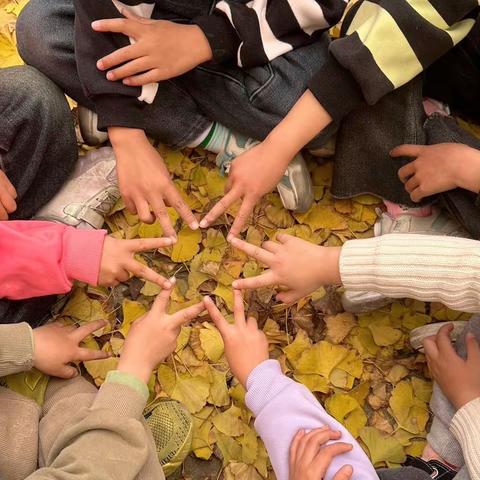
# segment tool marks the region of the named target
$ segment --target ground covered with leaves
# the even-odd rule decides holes
[[[323,288],[292,306],[276,303],[274,289],[266,288],[246,294],[246,305],[268,337],[271,357],[279,360],[285,373],[312,390],[331,415],[344,424],[360,442],[376,466],[394,466],[403,462],[406,454],[418,455],[423,448],[430,418],[428,405],[432,390],[424,356],[413,351],[408,344],[409,332],[414,328],[434,321],[459,319],[463,316],[440,305],[412,301],[398,302],[373,313],[356,316],[342,311],[339,288]],[[152,400],[159,396],[169,396],[185,404],[194,418],[194,436],[191,454],[175,478],[259,480],[273,477],[266,450],[254,431],[252,416],[244,404],[245,391],[231,374],[225,359],[222,338],[206,315],[182,330],[175,353],[152,375],[149,385]],[[226,235],[237,208],[233,208],[206,231],[192,231],[182,225],[175,211],[169,208],[170,219],[177,223],[178,241],[175,246],[138,258],[167,277],[174,275],[177,280],[169,309],[173,312],[197,302],[203,295],[210,294],[227,317],[231,317],[233,299],[231,285],[235,278],[253,276],[262,272],[263,266],[228,245]],[[319,163],[311,159],[310,166],[315,188],[315,203],[306,214],[292,214],[284,209],[276,193],[269,194],[258,204],[244,237],[250,242],[258,245],[280,232],[291,233],[316,244],[340,245],[348,239],[370,237],[381,201],[369,195],[347,200],[335,200],[330,193],[332,162]],[[68,323],[82,323],[99,319],[108,319],[109,325],[86,342],[88,346],[112,352],[113,357],[106,360],[87,362],[82,367],[84,375],[100,386],[108,371],[115,368],[131,323],[146,312],[159,290],[156,285],[134,278],[113,290],[77,285],[58,317]],[[223,193],[225,181],[216,170],[212,157],[201,151],[173,151],[159,147],[179,189],[192,210],[201,217]],[[22,64],[15,47],[15,20],[27,0],[0,0],[0,67]],[[162,235],[161,226],[143,224],[120,203],[107,221],[107,227],[116,238],[158,237]]]

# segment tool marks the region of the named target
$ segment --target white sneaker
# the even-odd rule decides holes
[[[108,138],[108,134],[98,130],[98,117],[96,113],[84,107],[79,105],[77,109],[78,126],[80,131],[79,143],[83,143],[90,146],[99,146],[107,142]]]
[[[280,182],[277,186],[277,189],[283,204],[286,209],[299,212],[306,212],[311,206],[314,200],[313,186],[309,170],[302,155],[299,153],[293,158]],[[225,143],[224,149],[217,157],[216,163],[223,174],[228,174],[233,160],[238,156],[259,143],[259,142],[250,138],[237,134],[229,133]]]
[[[93,228],[98,229],[102,227],[106,217],[120,198],[120,192],[118,186],[115,157],[112,148],[106,147],[90,152],[80,157],[73,173],[55,197],[37,212],[35,219],[53,221],[79,228]]]
[[[375,223],[374,230],[374,235],[377,237],[387,234],[402,234],[411,233],[429,235],[455,236],[469,238],[468,233],[452,218],[439,209],[435,208],[430,216],[424,217],[416,217],[408,214],[400,215],[396,218],[392,218],[388,213],[381,213],[379,220]],[[367,313],[383,307],[393,302],[394,300],[379,293],[373,292],[357,292],[345,291],[342,296],[341,301],[345,311],[352,313]]]
[[[410,343],[413,349],[422,352],[424,351],[423,345],[423,341],[428,337],[436,335],[443,326],[448,324],[452,324],[454,328],[450,335],[452,342],[456,342],[460,336],[463,332],[468,323],[467,321],[455,321],[453,322],[442,322],[429,324],[419,327],[415,329],[410,332]]]

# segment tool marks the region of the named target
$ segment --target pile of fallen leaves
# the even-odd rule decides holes
[[[439,305],[412,301],[398,302],[373,313],[356,316],[342,311],[337,288],[320,289],[291,307],[276,303],[274,289],[264,288],[246,295],[247,309],[256,316],[269,341],[271,357],[279,360],[284,372],[313,391],[329,413],[346,426],[363,446],[376,466],[394,466],[403,462],[406,454],[418,455],[423,448],[430,418],[428,404],[432,389],[423,355],[413,351],[408,343],[409,333],[413,328],[435,321],[460,319],[464,316]],[[183,473],[186,478],[202,478],[199,460],[211,460],[219,471],[205,470],[213,479],[220,475],[222,466],[225,479],[255,479],[273,477],[265,448],[253,429],[253,419],[244,402],[245,390],[232,376],[225,359],[222,338],[208,317],[204,316],[181,331],[176,351],[151,377],[149,387],[152,400],[159,396],[169,396],[185,404],[195,420],[192,452]],[[169,215],[178,228],[178,241],[174,246],[137,258],[166,276],[175,276],[177,280],[169,309],[173,312],[195,303],[204,295],[211,295],[227,318],[231,318],[233,279],[260,274],[264,267],[229,245],[225,237],[238,207],[234,207],[206,231],[192,231],[183,225],[174,209],[169,209]],[[257,206],[243,237],[257,245],[281,232],[293,234],[316,244],[341,245],[348,239],[370,237],[381,200],[365,195],[349,200],[335,200],[330,193],[333,163],[310,160],[310,166],[315,189],[315,204],[305,214],[293,214],[284,209],[276,193],[267,195]],[[84,366],[85,375],[100,386],[108,371],[115,368],[131,324],[147,311],[159,289],[157,285],[134,278],[113,290],[77,285],[59,316],[64,322],[80,324],[98,319],[108,319],[108,326],[86,341],[87,346],[111,352],[114,356],[106,360],[87,362]],[[173,151],[159,147],[178,188],[191,209],[200,217],[223,195],[225,180],[217,171],[211,156],[195,150]],[[11,1],[0,0],[0,68],[21,63],[15,49],[14,20],[27,0]],[[163,234],[159,224],[146,225],[120,203],[105,223],[116,238],[158,237]]]

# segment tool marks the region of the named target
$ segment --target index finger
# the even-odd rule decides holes
[[[226,212],[231,205],[240,198],[241,194],[238,190],[230,190],[224,197],[219,200],[200,222],[200,227],[205,228],[207,227],[221,215]]]
[[[167,279],[150,268],[137,261],[133,259],[125,265],[124,269],[125,268],[131,273],[136,276],[143,279],[154,283],[162,287],[167,287],[171,284]]]
[[[241,231],[245,225],[248,221],[254,209],[257,201],[249,197],[245,197],[237,214],[235,218],[229,233],[229,238],[239,235]]]
[[[176,188],[172,187],[171,191],[168,192],[166,197],[169,203],[178,213],[185,222],[190,228],[190,229],[195,230],[199,228],[199,225],[193,213],[179,193]]]
[[[246,325],[245,312],[243,300],[243,296],[240,290],[235,289],[233,293],[234,293],[234,304],[233,308],[235,324],[238,326],[245,327]]]
[[[423,145],[405,144],[398,146],[391,150],[390,155],[392,157],[400,157],[404,156],[409,157],[416,157],[420,155],[424,149]]]
[[[213,301],[210,297],[206,296],[204,299],[204,303],[207,310],[211,318],[218,329],[222,336],[226,333],[226,329],[229,327],[229,323],[226,320]]]
[[[231,244],[251,257],[270,267],[272,262],[274,258],[274,254],[258,246],[249,243],[243,240],[236,237],[233,237],[230,241]]]
[[[170,238],[143,238],[141,239],[124,240],[127,242],[127,247],[133,252],[143,252],[153,250],[170,246],[173,244],[173,240]]]
[[[172,316],[172,321],[174,322],[175,326],[180,327],[193,320],[199,316],[201,312],[203,312],[206,308],[205,304],[203,301],[177,312]]]
[[[96,331],[106,326],[107,322],[104,320],[97,320],[99,321],[94,321],[81,326],[75,329],[72,333],[77,341],[80,342],[85,338]]]
[[[135,37],[138,32],[137,23],[129,19],[121,18],[116,18],[112,19],[107,19],[97,20],[92,23],[92,29],[98,32],[104,32],[121,33],[130,37]]]
[[[173,239],[177,238],[175,230],[172,224],[165,205],[164,200],[158,197],[154,196],[149,200],[155,215],[159,222],[162,228],[163,235],[167,236]]]
[[[349,444],[341,442],[337,442],[326,446],[322,448],[318,453],[312,464],[314,471],[319,474],[319,478],[323,478],[325,475],[334,458],[340,455],[348,452],[352,450],[353,446]]]

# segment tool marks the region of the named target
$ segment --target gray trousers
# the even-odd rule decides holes
[[[73,169],[77,158],[77,148],[73,123],[70,110],[63,94],[53,82],[32,67],[13,67],[0,70],[0,165],[16,189],[18,196],[17,201],[18,209],[10,216],[10,220],[22,220],[30,218],[57,193]],[[25,321],[35,326],[43,322],[56,297],[42,297],[33,300],[19,301],[0,300],[0,323],[16,323]]]

